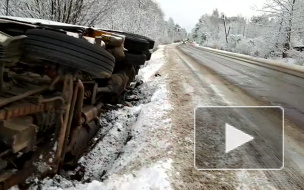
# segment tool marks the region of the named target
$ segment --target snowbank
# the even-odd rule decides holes
[[[278,61],[267,59],[259,58],[246,55],[229,52],[221,50],[214,49],[200,46],[199,48],[202,49],[206,51],[213,52],[220,55],[225,56],[232,58],[237,58],[235,59],[243,60],[249,62],[253,64],[259,65],[276,70],[278,70],[284,72],[301,77],[304,77],[304,67],[299,65],[292,64]]]
[[[169,160],[165,162],[159,162],[154,165],[150,167],[144,167],[137,171],[132,172],[132,173],[120,176],[121,175],[115,175],[111,176],[108,180],[104,182],[94,181],[90,183],[82,185],[79,185],[75,188],[86,190],[95,190],[99,189],[106,190],[111,190],[115,189],[124,190],[139,190],[162,189],[170,189],[170,183],[166,180],[167,176],[166,172],[171,169],[171,164],[172,160]]]
[[[157,50],[152,55],[152,59],[148,62],[146,63],[145,67],[140,70],[139,73],[139,78],[145,82],[146,82],[162,67],[165,62],[164,50],[165,46],[166,45],[160,45]]]
[[[213,49],[223,50],[240,54],[256,57],[271,59],[280,60],[280,62],[286,63],[286,62],[298,65],[304,66],[304,52],[300,52],[293,49],[288,52],[288,54],[291,58],[289,59],[279,59],[283,52],[276,52],[274,46],[273,41],[277,40],[267,37],[268,38],[263,37],[247,38],[240,34],[230,34],[228,38],[228,44],[224,41],[220,40],[215,40],[209,39],[208,41],[201,44],[205,47],[209,47]],[[294,61],[289,60],[291,59]]]

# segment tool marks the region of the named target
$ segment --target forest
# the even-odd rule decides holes
[[[247,19],[241,16],[227,17],[224,13],[220,13],[216,8],[211,15],[206,14],[202,15],[192,32],[192,39],[201,45],[210,47],[253,56],[267,58],[293,58],[296,60],[296,64],[304,65],[304,54],[297,49],[304,46],[303,40],[304,38],[304,24],[303,20],[304,14],[304,0],[268,0],[261,10],[256,10],[259,16],[254,16],[249,19]]]
[[[171,17],[168,21],[164,20],[165,16],[159,5],[153,0],[0,0],[0,15],[23,17],[43,19],[66,23],[70,24],[81,25],[106,29],[119,30],[127,32],[135,33],[144,35],[156,40],[157,44],[166,44],[181,40],[187,37],[187,31],[174,22]]]

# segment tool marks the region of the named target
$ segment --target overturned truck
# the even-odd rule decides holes
[[[43,177],[56,174],[63,166],[75,166],[93,138],[100,128],[98,118],[103,107],[107,103],[123,103],[126,91],[138,72],[141,65],[151,58],[151,50],[154,46],[154,41],[144,36],[122,32],[66,24],[42,20],[11,17],[0,17],[0,150],[0,190],[2,190],[23,182],[29,177]]]

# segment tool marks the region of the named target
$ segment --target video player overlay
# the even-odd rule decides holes
[[[280,107],[200,107],[195,110],[195,148],[194,163],[196,168],[200,170],[225,170],[229,169],[236,170],[242,169],[247,170],[278,170],[283,169],[284,165],[284,110]]]

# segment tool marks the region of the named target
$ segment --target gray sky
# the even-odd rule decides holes
[[[214,9],[218,7],[219,13],[224,12],[228,16],[234,16],[241,15],[249,18],[253,15],[261,14],[251,9],[254,5],[261,8],[266,1],[267,0],[156,0],[160,5],[166,16],[166,20],[167,18],[172,17],[174,21],[180,25],[181,27],[186,28],[189,33],[198,21],[198,20],[204,13],[211,14]]]

